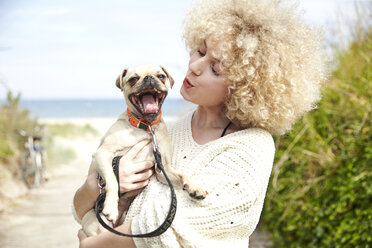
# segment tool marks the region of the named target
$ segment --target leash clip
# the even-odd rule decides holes
[[[102,177],[98,174],[96,178],[97,178],[97,182],[99,189],[99,193],[101,194],[105,186],[105,182]]]
[[[153,150],[155,153],[158,149],[157,141],[156,140],[156,136],[154,131],[152,127],[152,125],[153,124],[149,123],[149,129],[151,133],[152,137],[153,145]]]
[[[153,146],[153,153],[156,154],[158,153],[158,147],[155,133],[152,127],[152,125],[153,124],[149,123],[149,129],[152,136]],[[156,157],[155,155],[155,170],[157,170],[158,164]]]

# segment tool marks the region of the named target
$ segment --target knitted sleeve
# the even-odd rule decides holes
[[[200,151],[201,156],[196,156],[191,163],[197,163],[190,172],[185,167],[182,172],[190,175],[194,181],[209,192],[208,196],[203,200],[193,200],[184,190],[177,190],[178,207],[176,217],[170,228],[160,236],[152,238],[135,238],[136,247],[248,247],[248,236],[253,232],[258,222],[261,211],[272,166],[274,155],[274,145],[271,135],[263,131],[253,129],[222,143],[216,142],[215,146],[205,151]],[[140,212],[132,220],[132,233],[143,233],[151,231],[161,224],[165,217],[169,208],[170,196],[168,187],[155,180],[151,181],[151,190],[143,200]]]

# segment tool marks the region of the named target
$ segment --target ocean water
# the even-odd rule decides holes
[[[105,118],[118,117],[122,112],[126,111],[126,106],[123,99],[39,99],[25,99],[21,100],[21,107],[29,110],[32,117],[43,118]],[[168,117],[177,116],[189,111],[195,107],[195,105],[182,99],[169,98],[165,100],[162,109],[164,117]]]

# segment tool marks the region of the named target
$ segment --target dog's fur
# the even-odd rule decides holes
[[[103,209],[103,213],[110,222],[115,223],[119,217],[118,206],[118,183],[111,167],[112,159],[118,155],[124,155],[138,142],[145,139],[151,139],[151,135],[143,130],[133,126],[129,122],[128,116],[125,111],[107,132],[102,139],[97,151],[93,154],[91,164],[89,170],[89,174],[96,172],[103,177],[106,183],[106,197]],[[132,112],[136,116],[144,118],[149,121],[153,121],[157,116],[159,112],[163,101],[174,82],[172,78],[164,68],[156,66],[143,65],[130,69],[124,69],[116,81],[116,86],[122,90],[127,106]],[[164,121],[161,119],[153,128],[156,134],[158,146],[162,156],[162,161],[168,176],[176,188],[183,188],[188,191],[191,197],[198,199],[204,199],[208,192],[194,185],[188,177],[177,172],[171,168],[171,162],[172,150]],[[104,230],[99,223],[92,209],[85,215],[81,221],[82,227],[88,236],[96,235]],[[158,113],[145,113],[142,101],[141,92],[154,93],[158,93]],[[136,156],[137,161],[154,160],[151,142]],[[163,183],[166,183],[164,176],[157,172],[157,179]],[[125,195],[126,198],[132,197],[140,192],[130,192]],[[119,218],[123,221],[124,217]]]

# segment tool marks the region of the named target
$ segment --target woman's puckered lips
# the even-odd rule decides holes
[[[186,77],[183,82],[183,84],[186,88],[190,88],[195,86],[193,85],[192,85],[187,77]]]

